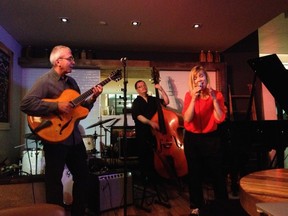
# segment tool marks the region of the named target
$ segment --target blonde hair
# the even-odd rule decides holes
[[[207,84],[210,83],[209,77],[206,70],[205,70],[203,66],[199,65],[195,66],[191,69],[191,70],[189,74],[188,81],[189,91],[191,92],[195,87],[194,77],[197,76],[198,73],[202,71],[205,75],[207,82]]]
[[[50,63],[53,65],[55,65],[55,63],[62,55],[62,51],[63,49],[67,49],[71,51],[72,50],[68,47],[63,45],[59,45],[55,46],[52,50],[50,54]]]

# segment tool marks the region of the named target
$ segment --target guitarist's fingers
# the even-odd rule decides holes
[[[73,108],[69,102],[58,102],[58,110],[62,113],[69,113]]]
[[[98,93],[100,93],[101,94],[103,90],[103,86],[99,85],[96,86]]]
[[[95,86],[97,87],[93,87],[92,91],[93,89],[93,94],[96,96],[100,95],[102,93],[103,89],[104,88],[100,85]]]

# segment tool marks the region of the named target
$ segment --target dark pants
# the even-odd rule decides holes
[[[188,169],[189,186],[190,206],[192,208],[196,208],[202,207],[204,203],[203,192],[203,183],[208,182],[212,184],[214,191],[216,200],[223,200],[228,198],[227,194],[225,177],[224,175],[222,161],[223,161],[221,147],[220,138],[217,132],[213,132],[208,134],[196,134],[189,132],[185,131],[184,142],[184,148],[186,159],[187,159]]]
[[[45,165],[46,195],[46,199],[47,203],[51,203],[56,204],[63,206],[63,186],[61,181],[65,164],[71,173],[74,181],[73,186],[73,201],[71,209],[71,216],[81,216],[85,213],[87,190],[88,192],[88,174],[87,157],[86,150],[84,144],[69,146],[58,144],[44,144],[45,158]]]
[[[137,142],[139,146],[138,156],[139,158],[139,167],[143,177],[148,177],[150,181],[152,181],[155,183],[157,183],[159,176],[155,168],[154,161],[154,153],[156,142],[156,141],[155,137],[151,135],[144,138],[142,137],[137,137]]]

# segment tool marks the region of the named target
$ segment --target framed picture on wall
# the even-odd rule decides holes
[[[1,41],[0,43],[0,130],[6,130],[10,129],[10,85],[11,77],[13,62],[13,52],[8,49]]]

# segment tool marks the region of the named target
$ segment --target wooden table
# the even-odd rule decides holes
[[[246,211],[246,212],[252,216],[259,216],[256,205],[257,203],[280,202],[288,202],[288,169],[271,169],[269,170],[260,171],[249,174],[240,179],[240,202],[242,206]],[[288,209],[287,214],[288,216]]]

